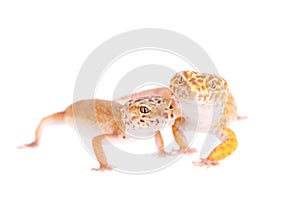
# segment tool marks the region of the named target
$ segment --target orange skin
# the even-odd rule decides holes
[[[207,132],[215,135],[221,140],[221,144],[214,148],[212,152],[206,158],[202,158],[198,161],[192,163],[197,166],[209,166],[218,165],[220,160],[224,159],[234,152],[238,144],[235,134],[227,126],[232,120],[246,119],[237,115],[236,105],[233,97],[229,91],[226,80],[216,75],[205,74],[189,71],[185,71],[176,74],[171,81],[170,88],[160,88],[152,89],[133,94],[129,97],[123,97],[117,100],[123,100],[140,98],[142,97],[146,99],[155,96],[160,96],[165,104],[149,105],[163,111],[166,107],[169,115],[165,115],[161,112],[155,112],[155,117],[162,118],[161,122],[166,121],[175,120],[172,126],[173,135],[180,148],[177,152],[190,153],[194,153],[196,149],[190,149],[186,140],[185,140],[183,127],[192,121],[194,116],[189,116],[189,109],[180,103],[196,101],[199,106],[206,109],[203,113],[199,111],[198,123],[201,124],[201,131],[205,130]],[[135,120],[140,121],[139,115],[124,121],[124,113],[120,112],[123,106],[115,102],[103,100],[84,100],[70,105],[66,110],[49,116],[42,119],[35,132],[35,139],[31,144],[26,144],[21,147],[37,147],[40,140],[42,129],[46,126],[56,124],[73,124],[78,119],[84,121],[82,129],[93,127],[97,122],[102,133],[92,139],[93,148],[100,167],[91,169],[103,171],[112,169],[107,162],[106,158],[102,145],[103,140],[109,138],[125,138],[129,136],[125,135],[127,126],[131,126]],[[167,155],[164,151],[164,144],[159,129],[156,130],[155,140],[158,150],[161,155]],[[206,116],[207,112],[212,112],[212,108],[218,111],[216,118],[210,123]],[[127,108],[129,113],[139,113],[135,111],[141,107],[133,106],[131,110]],[[171,116],[170,113],[174,111],[174,116],[170,119],[165,119],[164,116]],[[173,109],[169,108],[172,101]],[[154,125],[150,123],[152,129]],[[207,128],[206,124],[210,124]],[[181,114],[178,113],[181,109]]]
[[[93,149],[100,166],[99,168],[92,168],[92,170],[98,171],[111,170],[112,168],[107,162],[106,156],[102,144],[103,140],[110,138],[126,139],[131,136],[126,135],[126,131],[129,129],[134,133],[138,134],[140,130],[151,129],[155,134],[155,140],[158,151],[160,155],[165,155],[164,148],[164,143],[160,131],[162,127],[158,126],[162,123],[157,124],[151,123],[153,119],[163,119],[163,122],[173,123],[176,116],[176,106],[173,106],[173,102],[160,97],[144,97],[131,100],[123,105],[123,106],[115,102],[96,99],[79,101],[67,107],[64,111],[53,114],[42,119],[35,132],[35,140],[32,142],[19,147],[19,148],[32,147],[37,147],[41,138],[42,131],[46,126],[60,124],[66,124],[74,126],[77,128],[79,134],[85,134],[86,131],[91,131],[99,134],[92,138],[92,143]],[[146,113],[141,113],[146,105],[147,107],[147,118],[142,118]],[[135,127],[135,124],[139,123],[141,118],[144,123],[138,126],[140,127]],[[135,116],[129,118],[124,116]]]
[[[238,116],[235,100],[230,92],[226,81],[221,76],[210,74],[203,74],[192,71],[184,71],[176,74],[170,81],[170,88],[157,88],[144,91],[131,95],[131,97],[150,96],[154,94],[158,94],[167,99],[172,99],[175,101],[179,101],[183,115],[176,119],[174,124],[172,125],[172,129],[175,140],[180,147],[179,152],[190,153],[195,152],[195,149],[190,149],[184,136],[184,130],[182,130],[189,122],[196,117],[189,115],[190,108],[186,105],[191,105],[194,101],[202,110],[199,111],[198,122],[201,131],[216,135],[221,140],[221,144],[214,148],[206,158],[200,158],[200,161],[195,161],[192,163],[196,166],[211,166],[218,165],[220,160],[222,160],[232,154],[236,150],[238,143],[234,132],[227,127],[232,121],[237,120],[246,119],[246,117]],[[213,120],[211,118],[207,119],[206,115],[213,117],[208,114],[213,111],[217,111]]]

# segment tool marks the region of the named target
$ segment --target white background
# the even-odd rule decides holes
[[[180,4],[173,1],[153,1],[144,2],[138,1],[111,1],[107,3],[92,1],[52,1],[46,4],[39,1],[12,1],[0,3],[0,86],[1,96],[0,113],[1,119],[0,148],[0,199],[51,199],[55,198],[104,199],[122,198],[139,199],[180,199],[237,199],[272,198],[299,199],[299,147],[299,79],[298,71],[300,46],[299,7],[296,1],[213,1],[202,3],[198,1],[186,1]],[[146,175],[131,175],[114,172],[91,172],[90,168],[97,166],[97,162],[91,158],[82,146],[76,134],[66,127],[54,127],[45,129],[40,149],[17,150],[16,146],[31,140],[37,124],[42,117],[63,109],[72,102],[73,89],[76,77],[84,60],[97,46],[114,35],[134,29],[148,27],[170,29],[183,34],[197,42],[210,56],[218,68],[220,74],[227,79],[238,104],[240,113],[248,116],[249,120],[235,123],[232,127],[236,132],[239,142],[239,147],[233,155],[221,162],[220,166],[207,169],[192,167],[190,159],[185,158],[163,171]]]

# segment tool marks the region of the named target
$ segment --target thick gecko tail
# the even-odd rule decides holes
[[[56,125],[63,124],[65,121],[65,111],[61,112],[59,112],[43,118],[40,122],[35,132],[35,139],[33,142],[16,147],[18,148],[35,147],[37,147],[39,143],[41,137],[41,133],[44,127],[47,126],[52,125]]]

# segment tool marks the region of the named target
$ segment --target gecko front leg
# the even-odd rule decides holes
[[[155,135],[155,141],[158,152],[158,155],[164,157],[169,155],[173,155],[174,154],[165,151],[164,148],[164,142],[160,131],[157,131]]]
[[[180,118],[177,118],[172,126],[172,130],[174,138],[176,142],[179,146],[179,149],[175,151],[178,153],[182,153],[189,154],[197,152],[196,148],[189,148],[185,137],[179,129],[182,124],[185,123],[185,119],[182,117],[178,117]]]
[[[155,142],[158,152],[158,153],[160,156],[164,156],[167,155],[167,154],[164,149],[164,142],[162,137],[160,131],[157,131],[155,135]]]
[[[113,137],[115,138],[119,137],[115,134],[102,134],[104,135],[99,135],[93,138],[92,140],[92,144],[94,152],[96,156],[98,163],[99,161],[100,167],[98,168],[93,168],[90,170],[95,171],[99,171],[112,170],[112,167],[108,165],[104,150],[103,151],[103,146],[102,144],[103,140],[109,137]]]
[[[195,161],[193,162],[194,166],[206,166],[208,167],[218,165],[220,160],[221,160],[227,157],[233,153],[236,149],[238,145],[238,143],[235,135],[233,131],[226,127],[222,130],[222,136],[221,134],[220,138],[222,142],[223,143],[219,144],[216,148],[215,147],[208,157],[199,161]]]

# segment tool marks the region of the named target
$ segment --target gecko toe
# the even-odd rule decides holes
[[[113,168],[107,165],[102,165],[98,168],[92,168],[91,171],[101,171],[101,172],[113,170]]]
[[[219,165],[219,162],[215,160],[202,159],[199,161],[193,161],[192,163],[194,167],[197,166],[201,166],[199,167],[206,166],[208,168],[210,167]]]

